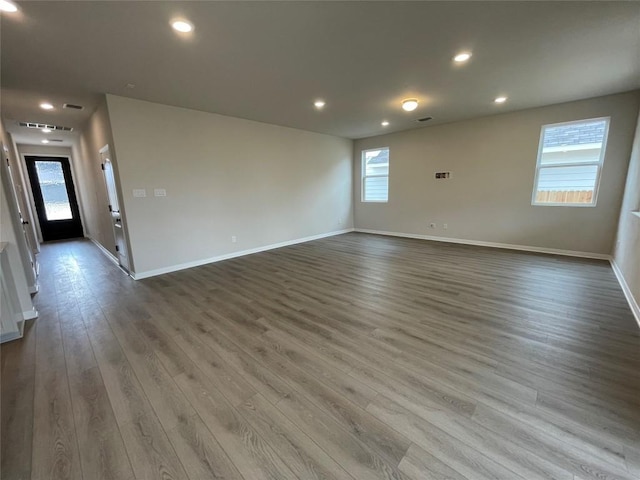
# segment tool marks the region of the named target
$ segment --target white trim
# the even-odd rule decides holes
[[[589,144],[579,144],[560,146],[547,147],[543,149],[543,153],[556,153],[560,152],[560,153],[572,151],[593,150],[602,148],[600,143],[591,143]]]
[[[293,245],[351,232],[355,230],[352,228],[339,230],[307,237],[300,238],[278,243],[241,251],[234,252],[222,255],[171,266],[165,267],[158,269],[141,272],[131,272],[131,277],[137,280],[190,268],[234,258],[252,254]]]
[[[389,195],[389,180],[387,186],[387,200],[366,200],[365,184],[367,178],[390,178],[390,158],[389,159],[387,169],[388,167],[388,173],[385,175],[380,174],[374,175],[366,175],[365,154],[370,151],[387,150],[390,157],[390,148],[388,147],[381,147],[377,148],[373,148],[367,149],[361,151],[361,197],[361,203],[388,203]]]
[[[3,343],[15,340],[21,338],[22,338],[23,334],[22,335],[19,331],[17,332],[12,332],[1,334],[0,335],[0,343]]]
[[[539,247],[532,246],[491,242],[474,240],[434,236],[383,231],[356,228],[354,231],[363,233],[410,238],[450,243],[488,247],[540,253],[596,259],[610,260],[610,255],[597,253]]]
[[[34,306],[32,309],[28,311],[22,312],[23,319],[26,321],[27,320],[32,320],[37,318],[38,316],[38,311],[37,311]]]
[[[622,272],[616,263],[615,259],[611,258],[610,261],[614,274],[615,274],[624,294],[627,301],[638,325],[640,328],[640,307],[637,301],[634,297],[624,277]]]
[[[30,286],[29,288],[29,292],[30,294],[34,294],[38,293],[39,289],[39,285],[37,281],[36,282],[33,286]]]
[[[535,176],[531,200],[531,206],[557,206],[574,207],[579,206],[596,207],[603,164],[604,164],[611,117],[600,117],[550,124],[542,125],[539,142]],[[601,146],[599,158],[597,162],[583,162],[572,164],[554,164],[542,165],[541,161],[544,150],[544,138],[546,127],[555,127],[561,125],[565,125],[576,124],[595,121],[605,121],[605,129]],[[592,202],[588,204],[570,203],[553,203],[537,202],[536,197],[538,189],[538,183],[540,170],[544,168],[550,168],[570,166],[582,166],[585,165],[597,165],[596,178],[592,198]]]
[[[118,259],[101,244],[90,236],[86,235],[85,237],[87,238],[98,247],[101,251],[107,258],[118,266],[119,266],[119,264]]]

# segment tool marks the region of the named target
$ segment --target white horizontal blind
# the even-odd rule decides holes
[[[380,148],[378,149],[366,150],[362,152],[362,202],[388,202],[389,176],[389,148]]]
[[[588,190],[593,191],[597,177],[598,168],[597,165],[581,165],[583,166],[552,167],[547,168],[541,167],[538,180],[538,191],[575,191]]]
[[[533,198],[533,205],[595,205],[600,172],[603,161],[609,122],[607,118],[547,125],[542,128],[538,157]]]

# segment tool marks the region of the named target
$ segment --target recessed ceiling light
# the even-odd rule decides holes
[[[42,129],[42,132],[45,133],[51,133],[52,130],[46,127]]]
[[[471,58],[472,54],[469,52],[461,52],[454,57],[454,61],[460,63],[465,62]]]
[[[45,102],[40,104],[40,108],[44,109],[45,110],[50,110],[54,109],[54,106],[52,104]]]
[[[193,24],[187,20],[181,19],[180,20],[176,20],[172,21],[171,25],[173,28],[175,30],[182,33],[187,33],[191,32],[194,28]]]
[[[321,99],[314,101],[314,106],[319,109],[322,109],[326,104],[324,100],[319,100]]]
[[[507,98],[506,96],[500,96],[496,98],[495,98],[494,102],[499,104],[502,103],[506,102]]]
[[[41,143],[46,144],[50,143],[49,142],[49,140],[45,139],[44,138],[41,142]]]
[[[402,108],[406,111],[414,111],[418,106],[418,100],[414,99],[407,99],[402,102]]]
[[[17,11],[18,9],[16,5],[6,0],[0,0],[0,11],[2,11],[12,13]]]
[[[386,121],[382,121],[381,124],[381,125],[386,127],[387,126],[389,125],[389,122],[385,120]]]

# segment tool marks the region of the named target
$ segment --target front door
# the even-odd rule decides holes
[[[68,158],[58,157],[27,156],[25,158],[42,235],[44,241],[59,240],[84,236]]]

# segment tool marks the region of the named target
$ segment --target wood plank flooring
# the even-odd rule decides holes
[[[87,240],[45,244],[41,254],[41,291],[34,297],[41,317],[27,325],[25,339],[1,346],[1,475],[2,480],[99,479],[390,480],[450,479],[455,480],[627,480],[640,478],[640,331],[607,262],[351,233],[134,282],[111,263]]]

